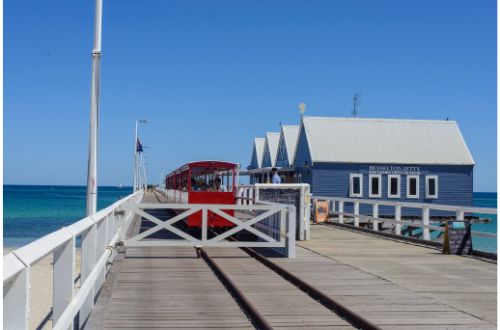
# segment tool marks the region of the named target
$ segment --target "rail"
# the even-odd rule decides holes
[[[115,257],[116,253],[113,249],[117,241],[125,239],[126,232],[132,221],[133,216],[132,212],[123,210],[126,205],[140,202],[144,194],[143,190],[139,190],[104,209],[73,224],[51,233],[4,256],[3,265],[3,288],[4,292],[3,309],[4,320],[3,324],[5,329],[28,329],[30,322],[30,277],[31,267],[49,254],[53,254],[53,288],[52,321],[53,329],[68,329],[73,328],[74,320],[77,316],[81,322],[88,318],[93,307],[95,297],[104,283],[106,274],[106,265]],[[81,237],[81,257],[80,288],[75,290],[75,245],[77,237]]]
[[[464,220],[466,213],[475,213],[497,215],[497,209],[480,207],[457,206],[425,203],[401,202],[396,202],[380,200],[374,200],[350,198],[317,196],[313,196],[313,201],[327,201],[329,204],[330,213],[337,216],[336,222],[344,224],[346,218],[352,218],[354,227],[360,227],[360,220],[365,220],[372,223],[372,231],[379,231],[379,224],[388,222],[394,226],[394,235],[402,235],[402,225],[409,225],[407,226],[422,228],[422,240],[431,241],[431,230],[443,232],[444,228],[440,226],[435,226],[431,225],[432,221],[430,215],[430,210],[454,212],[456,220]],[[416,220],[402,220],[402,208],[421,209],[421,218]],[[379,206],[389,206],[394,208],[394,219],[382,217],[379,216]],[[478,232],[472,231],[473,236],[488,238],[497,238],[497,233]],[[364,215],[360,213],[360,205],[364,204],[373,206],[371,215]],[[344,212],[346,204],[353,204],[353,212]]]

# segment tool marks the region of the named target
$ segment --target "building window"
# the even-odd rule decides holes
[[[426,176],[426,198],[429,199],[437,199],[438,197],[438,176],[432,175],[428,175],[430,176]]]
[[[400,198],[400,175],[388,175],[388,198]]]
[[[377,174],[378,175],[371,174],[373,175],[369,175],[369,197],[374,198],[380,198],[382,195],[381,190],[381,175]]]
[[[419,198],[419,176],[417,175],[408,175],[407,178],[407,198]]]
[[[350,174],[350,197],[362,197],[362,190],[363,192],[362,181],[363,175],[361,174]]]

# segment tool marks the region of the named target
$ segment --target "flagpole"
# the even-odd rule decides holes
[[[137,185],[138,181],[137,173],[138,175],[137,162],[137,153],[138,133],[138,120],[136,120],[135,125],[135,131],[134,150],[134,187],[133,191],[135,192],[137,189],[138,183]]]
[[[87,203],[86,214],[91,215],[95,213],[97,208],[97,160],[98,138],[99,95],[100,87],[100,69],[101,47],[102,21],[102,0],[96,0],[94,31],[94,42],[92,54],[92,71],[91,94],[91,106],[90,125],[89,148],[87,187]]]

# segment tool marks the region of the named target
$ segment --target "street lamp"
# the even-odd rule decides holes
[[[140,119],[135,121],[135,131],[134,152],[134,192],[138,190],[142,185],[141,178],[141,174],[139,170],[139,164],[138,153],[142,153],[142,150],[138,151],[139,144],[138,135],[138,123],[142,123],[146,124],[150,122],[144,119]]]
[[[102,21],[102,0],[96,0],[94,31],[94,41],[92,55],[93,60],[92,63],[91,101],[90,129],[89,144],[88,170],[87,183],[87,201],[86,214],[89,215],[96,213],[97,203],[97,168],[98,126],[99,104],[100,76],[101,41]]]

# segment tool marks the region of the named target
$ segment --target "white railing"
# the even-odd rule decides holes
[[[260,191],[263,189],[279,189],[290,190],[288,189],[296,190],[299,194],[299,205],[297,205],[296,224],[296,229],[297,233],[296,238],[298,240],[306,240],[310,239],[310,217],[311,201],[310,186],[307,184],[257,184],[253,185],[238,185],[236,195],[237,201],[235,202],[239,205],[252,205],[258,202],[263,202]],[[284,203],[283,200],[277,203]]]
[[[129,204],[124,208],[157,225],[123,242],[124,246],[133,247],[162,246],[225,247],[267,247],[272,248],[290,258],[295,258],[295,207],[291,205],[264,203],[252,205],[207,204],[195,204],[173,203],[167,204],[144,203],[140,204]],[[195,237],[189,232],[175,226],[174,224],[193,215],[201,213],[201,237]],[[233,224],[233,227],[221,233],[211,232],[209,238],[209,213],[225,219]],[[247,241],[241,240],[235,241],[229,240],[230,237],[242,231],[250,232],[257,237],[258,241]],[[178,211],[176,215],[168,219],[160,219],[147,212],[159,209]],[[149,236],[165,230],[181,238],[149,238]],[[235,215],[230,215],[226,211],[235,211]],[[236,214],[237,210],[241,214]]]
[[[113,248],[117,241],[125,239],[127,229],[131,223],[133,214],[129,211],[124,211],[124,205],[140,203],[145,193],[141,190],[120,200],[95,214],[45,236],[4,256],[3,265],[4,272],[3,277],[3,313],[4,319],[3,324],[5,329],[28,329],[30,322],[30,277],[31,267],[47,255],[53,254],[53,290],[52,321],[53,329],[73,329],[74,318],[79,314],[80,324],[89,316],[93,306],[95,297],[105,280],[107,262],[113,259],[116,254]],[[78,291],[75,290],[75,243],[77,237],[81,237],[81,250],[80,287]]]
[[[431,225],[430,210],[453,212],[456,220],[464,220],[466,213],[497,214],[497,209],[493,208],[488,208],[446,205],[425,203],[399,202],[392,201],[334,197],[315,196],[312,201],[328,201],[329,205],[329,213],[338,216],[334,220],[341,224],[345,222],[346,218],[351,218],[355,227],[360,227],[360,220],[364,220],[371,222],[373,231],[379,231],[379,224],[384,223],[389,223],[394,225],[394,235],[401,235],[402,225],[422,228],[422,239],[431,241],[431,230],[444,232],[444,227]],[[421,219],[413,220],[402,220],[402,208],[421,209]],[[379,206],[388,206],[394,208],[394,219],[379,217]],[[472,231],[473,236],[481,237],[494,238],[498,237],[495,233],[476,232]],[[360,205],[371,205],[372,211],[372,215],[364,215],[360,213]],[[353,212],[344,212],[345,204],[353,204]]]

